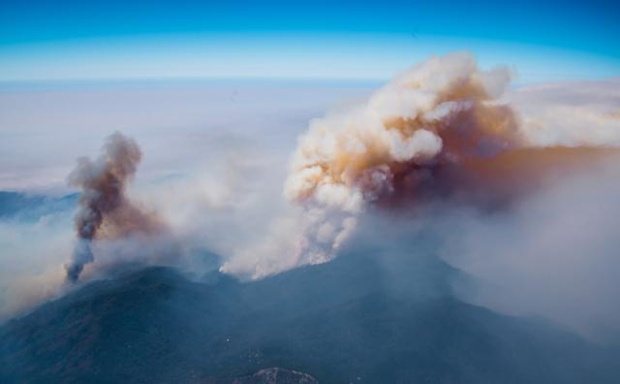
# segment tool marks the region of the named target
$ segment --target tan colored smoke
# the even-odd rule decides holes
[[[510,81],[510,71],[502,67],[487,71],[478,69],[474,56],[464,53],[432,58],[397,77],[372,95],[364,105],[345,112],[312,121],[308,132],[300,138],[298,147],[294,154],[284,193],[287,198],[306,207],[310,219],[306,235],[307,245],[301,251],[306,262],[313,263],[329,260],[355,225],[355,217],[371,204],[386,207],[398,207],[438,198],[446,198],[486,203],[506,200],[535,186],[547,176],[572,164],[580,164],[609,153],[599,149],[561,148],[543,148],[527,140],[520,127],[519,120],[511,106],[499,100]]]
[[[495,101],[508,83],[510,76],[507,70],[500,68],[487,72],[479,70],[473,57],[465,54],[433,58],[403,74],[375,93],[364,106],[344,113],[313,121],[307,134],[302,137],[293,159],[291,173],[286,184],[285,195],[292,200],[305,201],[336,207],[348,212],[359,212],[367,202],[393,192],[394,181],[413,168],[434,166],[439,160],[446,162],[459,162],[469,158],[491,156],[518,145],[516,120],[510,108]]]

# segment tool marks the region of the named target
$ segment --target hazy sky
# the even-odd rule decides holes
[[[614,0],[570,1],[473,2],[409,1],[265,1],[257,2],[233,0],[220,3],[184,0],[172,2],[135,1],[69,1],[5,0],[0,5],[0,81],[152,78],[233,77],[369,78],[384,79],[429,55],[467,49],[476,53],[483,65],[507,64],[515,69],[523,82],[582,78],[620,77],[620,26],[616,21],[620,6]]]

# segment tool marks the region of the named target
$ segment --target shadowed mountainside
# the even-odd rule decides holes
[[[330,263],[297,269],[259,281],[244,283],[218,273],[207,274],[201,281],[190,281],[173,269],[162,267],[133,267],[112,273],[107,278],[86,284],[61,299],[44,304],[27,315],[7,322],[0,329],[0,382],[13,382],[188,382],[192,383],[233,382],[235,377],[242,382],[265,382],[252,375],[264,368],[277,367],[306,373],[321,382],[410,383],[414,382],[445,383],[611,383],[620,380],[620,370],[615,366],[617,351],[598,346],[539,321],[505,316],[456,300],[450,287],[454,279],[464,279],[460,273],[432,256],[407,257],[404,252],[367,247],[351,251]],[[304,382],[294,379],[274,382]]]

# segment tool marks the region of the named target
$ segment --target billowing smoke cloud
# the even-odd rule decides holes
[[[424,186],[432,181],[432,171],[446,165],[493,156],[518,145],[516,118],[510,108],[496,101],[510,80],[510,73],[504,67],[485,72],[477,68],[475,59],[467,53],[433,58],[400,75],[378,91],[361,107],[313,121],[308,132],[301,139],[292,161],[291,173],[286,183],[285,196],[291,200],[300,202],[306,206],[312,221],[308,245],[304,251],[310,263],[329,260],[355,225],[355,215],[364,210],[368,204],[388,197],[397,198],[401,192],[410,195],[421,194]]]
[[[302,136],[292,160],[291,171],[285,186],[285,197],[306,207],[306,233],[299,250],[301,263],[320,263],[330,259],[355,227],[356,216],[370,205],[392,209],[449,196],[450,200],[494,206],[505,203],[515,196],[543,183],[547,175],[606,156],[609,151],[587,148],[552,147],[563,142],[535,141],[536,135],[527,135],[516,113],[502,97],[511,77],[507,69],[480,70],[473,55],[464,53],[431,58],[399,76],[373,94],[365,104],[351,110],[312,121],[308,132]]]
[[[127,198],[126,193],[127,185],[134,175],[142,157],[140,149],[134,140],[116,132],[107,139],[100,157],[95,161],[85,158],[79,159],[77,167],[69,176],[69,184],[80,189],[79,208],[75,218],[75,225],[77,240],[70,262],[65,265],[67,281],[74,282],[78,280],[85,265],[94,261],[92,246],[93,239],[104,237],[116,238],[139,232],[151,232],[161,228],[161,224],[151,215],[144,212]]]

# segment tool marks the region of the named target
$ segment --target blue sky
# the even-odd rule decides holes
[[[200,1],[77,1],[3,0],[0,4],[0,81],[138,78],[255,77],[362,78],[385,78],[427,56],[454,50],[470,50],[477,54],[484,65],[505,64],[514,67],[524,81],[615,77],[620,76],[620,22],[620,6],[615,0],[502,2],[496,1],[323,1],[228,1],[220,3]]]

